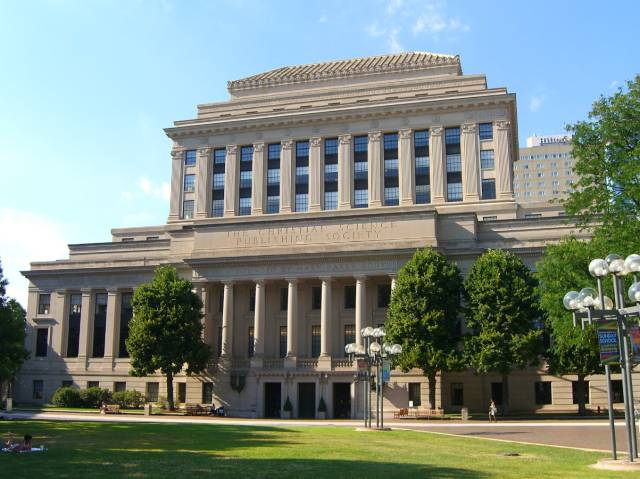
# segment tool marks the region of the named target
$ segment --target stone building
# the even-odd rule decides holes
[[[170,212],[165,225],[112,230],[111,242],[69,245],[69,259],[33,263],[25,275],[30,281],[28,308],[28,349],[33,353],[22,369],[15,388],[17,401],[47,401],[61,384],[140,390],[152,401],[166,392],[162,377],[130,378],[125,341],[131,316],[131,293],[137,285],[150,280],[157,265],[170,264],[193,282],[204,303],[204,337],[214,350],[207,372],[197,377],[178,376],[175,388],[178,402],[225,404],[234,416],[276,416],[288,396],[298,417],[313,417],[321,396],[327,404],[329,417],[360,417],[363,389],[357,386],[354,366],[344,355],[344,344],[362,341],[360,328],[384,323],[389,297],[398,268],[420,247],[435,247],[465,270],[486,248],[509,248],[533,268],[545,244],[573,231],[560,217],[527,218],[528,210],[514,200],[512,166],[518,155],[516,99],[506,88],[488,88],[485,75],[463,74],[459,56],[415,52],[280,68],[228,83],[229,101],[198,105],[196,118],[178,121],[164,132],[172,139]],[[571,378],[554,378],[534,369],[512,375],[512,410],[533,410],[539,407],[572,408]],[[499,393],[498,377],[458,373],[438,378],[438,404],[452,411],[462,405],[481,410]],[[420,371],[394,372],[384,394],[387,410],[427,401],[426,379]],[[592,381],[592,402],[605,401],[601,380]]]

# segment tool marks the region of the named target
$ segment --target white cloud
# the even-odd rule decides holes
[[[322,15],[318,18],[317,23],[322,24],[327,22],[328,20],[327,16],[326,15]]]
[[[609,88],[612,89],[616,89],[618,87],[619,83],[619,81],[618,80],[614,80],[610,83]]]
[[[538,96],[533,96],[530,102],[529,107],[532,112],[537,112],[540,108],[542,105],[544,100],[544,96],[536,95]]]
[[[434,8],[427,8],[427,11],[418,16],[412,27],[412,33],[416,36],[423,33],[433,36],[445,33],[449,33],[466,32],[470,30],[470,27],[462,22],[458,17],[448,17],[444,11],[439,11]]]
[[[156,199],[160,199],[166,201],[168,201],[170,197],[170,192],[171,188],[169,182],[161,182],[157,184],[145,176],[141,176],[138,180],[138,192],[134,193],[130,191],[120,191],[120,198],[125,201],[131,201],[137,197],[144,196]]]
[[[394,13],[402,8],[404,4],[404,0],[389,0],[389,2],[387,6],[387,12],[390,14],[394,14]]]
[[[387,37],[388,44],[389,50],[393,53],[398,53],[403,51],[404,49],[400,43],[398,39],[399,30],[394,28],[389,33]]]
[[[68,233],[63,225],[36,213],[9,208],[0,208],[0,256],[5,278],[9,280],[8,295],[15,298],[26,308],[27,304],[28,282],[19,272],[23,270],[28,270],[32,261],[54,260],[68,257],[67,237]]]
[[[366,27],[365,30],[368,35],[374,38],[380,37],[384,37],[387,43],[387,48],[393,53],[402,52],[404,49],[399,40],[400,28],[392,27],[388,28],[379,26],[376,21]]]

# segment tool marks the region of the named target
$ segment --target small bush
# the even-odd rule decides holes
[[[99,408],[103,402],[106,403],[111,403],[111,393],[108,389],[104,389],[97,387],[92,387],[80,391],[80,396],[82,400],[83,406],[89,408]]]
[[[79,389],[72,387],[65,386],[57,389],[54,393],[52,397],[52,402],[55,406],[64,407],[83,407],[83,402],[80,391]]]
[[[286,400],[284,404],[283,409],[286,412],[291,412],[293,409],[292,405],[288,396],[287,396]]]
[[[318,412],[326,412],[327,408],[326,409],[326,404],[323,398],[321,396],[318,407]]]
[[[112,398],[112,402],[119,405],[122,408],[140,408],[144,403],[144,396],[138,391],[126,391],[113,393]]]
[[[155,403],[156,405],[162,409],[168,409],[168,400],[166,396],[164,396],[160,395]]]

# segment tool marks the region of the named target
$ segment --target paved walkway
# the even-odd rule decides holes
[[[539,420],[487,422],[433,421],[423,421],[405,420],[385,421],[385,425],[394,428],[456,435],[470,437],[577,448],[604,451],[610,451],[610,431],[608,422],[604,420]],[[303,426],[327,426],[358,427],[362,425],[362,421],[346,420],[298,420],[223,418],[168,416],[150,416],[123,414],[119,415],[105,415],[84,413],[38,412],[17,411],[3,414],[8,419],[27,419],[79,421],[169,423],[206,424],[220,424],[242,426],[280,427]],[[617,449],[621,452],[626,451],[626,432],[623,421],[616,421]]]

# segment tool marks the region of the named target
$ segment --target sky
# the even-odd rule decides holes
[[[552,1],[442,0],[270,0],[205,1],[193,0],[47,0],[0,0],[0,260],[9,283],[8,293],[26,305],[28,283],[19,272],[29,268],[29,262],[68,258],[67,244],[110,241],[110,228],[164,224],[168,214],[171,142],[162,131],[174,121],[196,117],[196,104],[227,100],[226,82],[278,67],[407,51],[425,51],[460,55],[464,74],[486,74],[489,87],[506,87],[517,95],[519,139],[521,146],[529,135],[563,133],[565,125],[585,118],[593,101],[601,95],[610,95],[639,73],[638,27],[640,2],[579,0]]]

